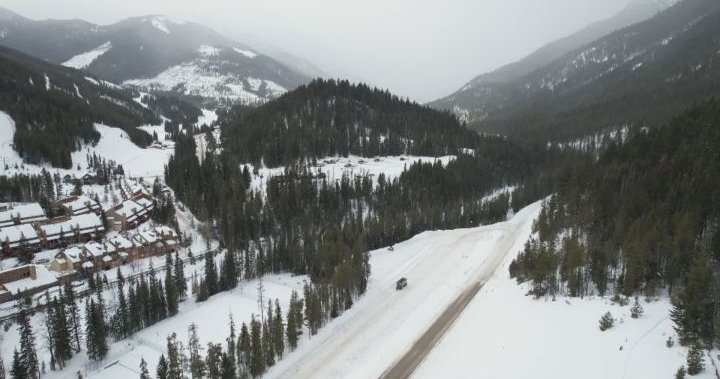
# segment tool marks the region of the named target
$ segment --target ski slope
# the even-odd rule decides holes
[[[530,232],[532,223],[539,210],[539,202],[521,211],[509,221],[488,226],[458,230],[425,232],[395,246],[393,251],[382,249],[372,252],[371,259],[372,272],[367,293],[354,304],[353,308],[321,330],[317,335],[303,341],[299,349],[282,360],[266,374],[266,378],[377,378],[410,348],[418,338],[456,297],[469,286],[490,276],[509,253],[522,247]],[[408,285],[403,291],[395,291],[395,281],[402,277],[407,277]]]
[[[61,176],[68,175],[82,176],[87,170],[87,155],[94,153],[101,157],[123,165],[126,173],[130,176],[137,177],[141,176],[145,177],[162,176],[165,164],[174,151],[170,149],[140,148],[132,142],[126,132],[121,129],[100,124],[94,124],[101,137],[96,145],[84,145],[82,149],[71,154],[73,165],[71,169],[60,169],[45,165],[34,165],[25,163],[12,146],[15,130],[15,123],[9,115],[0,110],[0,163],[0,175],[31,174],[39,174],[44,168],[51,173],[60,172]]]

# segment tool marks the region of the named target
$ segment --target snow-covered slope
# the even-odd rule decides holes
[[[263,102],[276,97],[286,92],[286,88],[272,80],[253,77],[241,60],[253,59],[249,51],[225,48],[207,45],[203,45],[197,49],[195,58],[186,61],[180,64],[169,67],[155,77],[147,78],[126,80],[123,84],[140,88],[145,91],[162,91],[167,92],[174,91],[185,95],[213,100],[217,102],[229,101],[249,104]]]
[[[163,175],[164,166],[174,151],[170,148],[165,149],[149,148],[141,148],[131,142],[127,133],[120,129],[100,124],[95,124],[95,128],[101,135],[99,142],[94,146],[88,145],[77,151],[72,153],[73,168],[68,170],[53,168],[49,166],[42,166],[26,164],[13,148],[13,140],[15,129],[15,124],[11,117],[0,111],[0,155],[3,163],[0,167],[0,175],[12,175],[20,173],[31,174],[36,174],[45,169],[51,172],[57,172],[63,175],[82,175],[87,169],[87,155],[94,153],[101,157],[123,165],[125,172],[131,176],[141,176],[146,177]]]
[[[69,67],[77,69],[83,69],[88,67],[94,61],[112,48],[112,44],[108,42],[90,51],[77,55],[62,63],[63,66]]]
[[[308,81],[308,77],[263,54],[238,41],[227,38],[213,30],[195,23],[174,20],[164,16],[154,15],[129,18],[110,25],[98,25],[70,20],[34,21],[8,11],[7,20],[0,25],[0,29],[3,33],[0,43],[47,61],[85,70],[98,77],[119,83],[123,82],[140,87],[144,90],[170,91],[199,98],[215,105],[219,102],[239,102],[251,103],[267,100]]]

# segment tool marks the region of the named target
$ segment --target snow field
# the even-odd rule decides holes
[[[676,370],[685,363],[687,349],[679,345],[669,316],[670,302],[666,297],[649,301],[639,298],[645,313],[638,319],[631,318],[630,311],[633,301],[623,307],[612,303],[608,298],[590,297],[584,299],[558,297],[556,301],[525,296],[528,288],[509,278],[508,266],[522,247],[524,241],[520,240],[493,277],[474,298],[452,327],[420,366],[412,377],[418,379],[446,377],[457,378],[525,378],[530,377],[568,379],[582,378],[589,379],[621,378],[644,379],[673,377]],[[599,318],[608,310],[616,320],[614,327],[604,332],[599,331]],[[712,364],[706,356],[706,370],[694,378],[712,378]],[[671,335],[676,344],[668,349],[665,343]]]
[[[166,149],[141,148],[131,142],[127,133],[121,129],[95,123],[95,128],[102,135],[96,146],[86,145],[80,150],[72,153],[73,167],[69,170],[54,168],[48,165],[35,165],[24,163],[22,159],[13,148],[13,140],[15,129],[15,124],[11,117],[0,110],[0,158],[3,162],[0,166],[0,174],[4,175],[29,174],[39,174],[44,168],[51,173],[59,172],[62,176],[67,174],[81,176],[87,169],[86,155],[94,153],[103,158],[114,161],[123,166],[127,175],[135,177],[163,176],[164,166],[174,151]],[[155,128],[146,126],[145,130]]]

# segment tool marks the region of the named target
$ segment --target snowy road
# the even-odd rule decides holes
[[[508,222],[477,228],[446,231],[426,232],[395,246],[394,251],[378,250],[372,253],[371,263],[373,271],[367,293],[345,314],[321,330],[319,334],[302,343],[299,350],[289,355],[267,373],[268,378],[376,378],[385,374],[390,378],[408,376],[457,317],[486,280],[492,276],[509,252],[528,236],[529,227],[540,205],[534,204],[519,213]],[[408,286],[402,291],[395,291],[394,282],[401,277],[408,278]]]

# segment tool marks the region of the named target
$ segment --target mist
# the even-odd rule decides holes
[[[213,28],[228,36],[264,52],[283,51],[311,62],[330,76],[365,82],[421,102],[429,101],[452,93],[474,77],[521,58],[544,44],[572,33],[595,21],[609,17],[624,7],[628,0],[448,0],[444,1],[406,0],[366,0],[361,2],[342,0],[242,0],[238,1],[138,0],[0,0],[0,5],[31,19],[81,19],[100,24],[109,24],[128,17],[152,14],[163,14],[175,19],[197,22]]]

